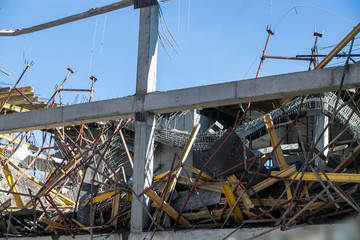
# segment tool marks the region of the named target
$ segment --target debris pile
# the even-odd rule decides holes
[[[262,111],[258,118],[248,118],[253,103],[248,103],[245,109],[242,105],[233,127],[226,126],[226,130],[200,132],[200,124],[196,124],[191,133],[174,129],[158,127],[154,129],[156,145],[163,144],[183,151],[174,154],[169,169],[153,177],[153,182],[139,193],[133,190],[133,178],[142,173],[133,173],[134,131],[131,119],[94,123],[41,130],[43,142],[38,147],[34,145],[31,131],[12,136],[4,134],[0,136],[0,169],[3,173],[0,183],[0,236],[27,236],[49,234],[66,234],[73,237],[80,233],[110,232],[114,230],[128,231],[130,227],[132,202],[139,201],[151,222],[146,234],[154,235],[159,230],[190,228],[235,228],[234,232],[245,226],[273,226],[272,230],[280,228],[284,230],[300,224],[314,224],[360,213],[358,160],[360,153],[359,129],[360,115],[359,111],[360,97],[358,90],[344,91],[340,89],[337,95],[331,93],[303,96],[293,99],[286,98],[276,104],[277,108],[269,110],[264,116]],[[61,105],[61,94],[66,91],[90,92],[89,103],[92,99],[96,78],[91,75],[91,89],[65,89],[64,84],[73,70],[68,68],[68,73],[48,102],[39,102],[32,92],[32,87],[18,88],[19,79],[13,88],[0,89],[1,115]],[[319,116],[328,116],[329,122],[323,124],[320,132],[309,134],[308,123],[300,123],[301,118]],[[260,146],[259,141],[267,142],[265,152],[253,146]],[[152,201],[151,207],[142,202],[143,196]],[[189,163],[189,159],[194,152],[201,156]],[[323,140],[330,129],[331,135],[328,142]],[[157,117],[159,123],[165,115]],[[310,65],[315,62],[312,54]],[[273,34],[269,28],[269,37]]]

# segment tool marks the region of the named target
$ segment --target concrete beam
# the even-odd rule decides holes
[[[27,28],[18,29],[12,30],[0,30],[0,36],[16,36],[30,33],[46,29],[65,24],[83,19],[94,16],[106,13],[112,11],[127,7],[133,5],[134,1],[132,0],[124,0],[118,2],[101,7],[96,8],[92,8],[85,12],[84,12],[70,16],[56,20],[31,27]]]
[[[50,109],[44,109],[20,113],[11,114],[0,116],[0,134],[30,130],[50,128],[68,125],[118,119],[133,116],[135,112],[151,112],[156,114],[184,110],[209,107],[214,107],[234,104],[274,99],[286,97],[291,97],[306,94],[330,91],[334,91],[338,89],[343,71],[343,66],[323,69],[285,74],[246,80],[169,91],[148,93],[140,97],[133,96],[87,103],[66,106]],[[349,71],[345,78],[343,89],[356,88],[360,88],[360,63],[350,65]]]

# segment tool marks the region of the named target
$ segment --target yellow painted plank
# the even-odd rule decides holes
[[[210,184],[208,185],[199,185],[195,186],[199,189],[202,189],[211,191],[221,193],[223,193],[223,191],[220,185]],[[178,183],[183,185],[187,185],[191,186],[196,179],[192,178],[188,179],[187,177],[179,176],[178,181]],[[204,183],[204,181],[203,180],[199,180],[198,183]],[[190,181],[191,179],[192,181],[192,182]]]
[[[32,182],[39,187],[43,187],[44,185],[44,183],[43,183],[34,177],[26,173],[24,173],[24,176]],[[59,192],[58,197],[59,199],[67,205],[70,206],[74,206],[75,204],[74,202],[60,193]],[[8,160],[8,164],[20,173],[24,172],[15,164],[12,161]],[[4,156],[0,155],[0,157],[2,161],[6,161],[6,159]],[[53,189],[51,191],[52,194],[57,194],[57,191]]]
[[[26,87],[18,88],[23,94],[30,93],[34,91],[33,87],[29,86],[31,87]],[[0,92],[0,98],[5,98],[9,96],[11,90],[9,88],[9,91],[4,92]],[[15,90],[11,93],[11,96],[20,96],[21,94]]]
[[[360,31],[360,22],[356,27],[352,29],[346,37],[320,62],[315,68],[315,70],[324,68],[332,59],[335,55],[339,53]],[[281,106],[283,106],[283,107],[293,99],[292,97],[285,97],[281,102]]]
[[[184,164],[190,152],[192,146],[196,139],[196,137],[200,128],[201,124],[196,124],[198,125],[195,125],[187,142],[181,154],[179,163]],[[163,192],[162,199],[166,200],[167,202],[171,194],[175,188],[177,181],[177,180],[180,175],[182,168],[181,166],[180,168],[175,171],[175,177],[171,179],[166,192]]]
[[[360,143],[343,161],[336,167],[334,171],[335,173],[339,173],[343,171],[349,164],[353,162],[353,157],[356,158],[360,155]]]
[[[243,202],[246,208],[250,210],[250,209],[254,208],[254,205],[248,195],[246,191],[245,190],[244,186],[241,184],[239,184],[236,191],[239,197],[240,196],[242,195],[241,201]],[[239,181],[235,175],[232,175],[228,177],[228,181],[231,182],[239,182]]]
[[[111,197],[115,194],[115,190],[111,189],[110,190],[102,191],[104,192],[99,192],[93,199],[93,203],[96,203],[104,200],[110,197]],[[86,201],[85,199],[85,204],[90,204],[91,199],[87,199]]]
[[[5,159],[1,158],[1,164],[3,167],[3,171],[6,179],[10,188],[14,185],[15,181],[14,180],[11,172],[7,163],[5,165]],[[12,190],[12,195],[16,204],[17,208],[24,208],[24,204],[23,203],[20,195],[19,195],[15,193],[19,193],[18,189],[17,189],[16,185],[15,185]],[[0,147],[0,152],[2,155],[2,150]]]
[[[37,195],[37,197],[42,197],[44,193],[45,193],[54,188],[58,180],[65,176],[82,158],[83,155],[85,158],[88,153],[90,151],[86,149],[86,150],[83,149],[81,150],[82,154],[78,153],[63,167],[62,167],[61,171],[57,171],[57,172],[52,174],[52,175],[55,174],[55,176],[50,178],[49,182],[41,188]]]
[[[156,192],[151,189],[147,191],[146,194],[150,199],[158,205],[161,206],[162,202],[163,204],[163,209],[169,216],[175,220],[178,218],[179,214],[176,210],[172,208],[169,204],[164,201],[163,202],[159,196],[158,196]],[[179,223],[182,225],[190,225],[190,224],[182,215],[179,219]]]
[[[3,107],[3,109],[5,109],[16,112],[26,112],[30,110],[24,107],[19,106],[7,103],[5,103]]]
[[[286,163],[282,150],[279,144],[279,142],[273,123],[272,119],[270,114],[268,114],[264,116],[264,120],[271,142],[271,143],[274,148],[278,145],[277,149],[276,147],[274,154],[275,152],[276,159],[279,166],[280,170],[283,170],[287,168],[288,166]],[[287,196],[288,200],[292,198],[291,188],[288,188],[287,191]],[[285,181],[284,182],[286,188],[289,184],[289,182]]]
[[[276,182],[280,181],[279,179],[273,178],[269,178],[259,183],[253,187],[254,191],[257,192],[258,192],[272,185]],[[273,176],[275,176],[283,178],[285,178],[291,175],[296,172],[296,166],[294,165],[291,166],[279,172],[277,172],[279,173]],[[248,195],[251,196],[254,194],[252,192],[248,192]]]
[[[196,168],[186,165],[183,167],[188,171],[195,173],[197,176],[200,172],[200,170]],[[202,171],[200,179],[209,180],[211,180],[213,177],[210,175]],[[166,171],[166,172],[159,174],[155,176],[154,175],[153,181],[156,181],[160,179],[165,176],[165,175],[169,173],[169,171]],[[174,171],[171,175],[171,176],[175,176],[176,172]],[[165,181],[169,178],[167,177],[162,180]]]
[[[236,202],[234,194],[231,189],[229,185],[223,184],[225,185],[221,185],[226,197],[228,204],[230,208],[231,209],[232,209]],[[239,207],[240,206],[235,206],[234,210],[233,211],[234,218],[237,224],[244,220],[244,217]]]
[[[12,142],[12,140],[15,144],[19,144],[33,150],[38,151],[39,149],[39,148],[33,145],[23,141],[22,142],[18,139],[15,138],[8,135],[2,134],[0,134],[0,138],[4,139],[10,142]]]
[[[331,181],[342,183],[360,183],[360,174],[342,173],[326,173],[326,174]],[[318,181],[314,173],[310,172],[305,172],[302,179],[304,181]],[[294,173],[284,178],[291,179],[300,180],[301,173],[299,173],[296,177],[296,173]],[[319,172],[318,174],[321,180],[324,181],[328,181],[324,175],[324,174]],[[272,170],[271,175],[275,175],[279,173],[278,171],[273,171]]]
[[[62,224],[58,222],[54,221],[44,218],[40,220],[41,222],[46,224],[50,226],[51,228],[46,229],[49,231],[53,230],[51,229],[54,228],[66,230],[66,227]]]
[[[112,209],[111,218],[115,217],[118,213],[119,211],[119,207],[121,196],[119,192],[121,192],[117,190],[117,191],[113,193],[116,194],[114,193],[118,193],[118,194],[114,196],[112,203]],[[111,223],[110,225],[115,227],[116,228],[117,228],[118,220],[118,218],[115,218]]]
[[[201,171],[202,170],[197,169],[197,168],[186,165],[185,164],[184,168],[189,171],[195,173],[197,175],[199,175]],[[201,179],[207,180],[209,181],[214,178],[210,175],[204,172],[202,172],[200,178]]]
[[[26,99],[21,95],[14,95],[16,96],[11,96],[6,103],[10,103],[10,105],[12,101],[13,102],[20,101]],[[27,93],[23,95],[27,96],[26,97],[30,99],[35,97],[35,94],[33,93]],[[7,98],[7,96],[3,97],[0,97],[0,101],[2,105],[3,104]]]

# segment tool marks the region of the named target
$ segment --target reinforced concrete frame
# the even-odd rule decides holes
[[[72,125],[130,117],[135,117],[135,147],[133,185],[135,193],[140,193],[147,186],[151,184],[153,169],[154,114],[165,113],[182,110],[220,106],[243,103],[251,101],[260,101],[337,90],[340,84],[343,67],[338,67],[286,74],[246,80],[161,92],[156,92],[156,74],[158,30],[158,5],[140,8],[139,46],[138,51],[138,63],[136,85],[136,94],[132,96],[95,102],[24,112],[5,115],[0,116],[0,134],[39,129],[51,128],[68,125]],[[147,218],[143,206],[148,206],[149,199],[143,195],[142,204],[134,198],[132,202],[131,232],[140,232],[147,226]],[[350,66],[344,82],[343,89],[356,88],[360,87],[360,62]]]

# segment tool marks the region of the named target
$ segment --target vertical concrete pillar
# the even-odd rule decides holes
[[[153,6],[140,9],[140,22],[139,35],[138,58],[136,88],[136,93],[137,101],[139,105],[143,104],[143,100],[144,94],[156,91],[156,78],[157,58],[158,36],[158,16],[159,12],[158,5]],[[141,193],[145,187],[151,185],[153,176],[154,138],[154,134],[155,120],[153,114],[145,112],[139,112],[135,114],[135,132],[134,155],[133,184],[133,189],[136,194]],[[133,194],[131,217],[131,232],[140,232],[149,225],[149,219],[143,207],[150,208],[149,199],[145,196],[138,199]]]
[[[328,117],[327,117],[323,115],[316,115],[314,119],[314,142],[315,142],[319,139],[320,135],[328,123]],[[316,147],[320,152],[329,142],[329,127],[324,133],[321,138],[319,142]],[[322,166],[324,162],[322,159],[318,158],[315,161],[315,166]],[[328,150],[327,148],[323,153],[326,157],[327,156]]]

